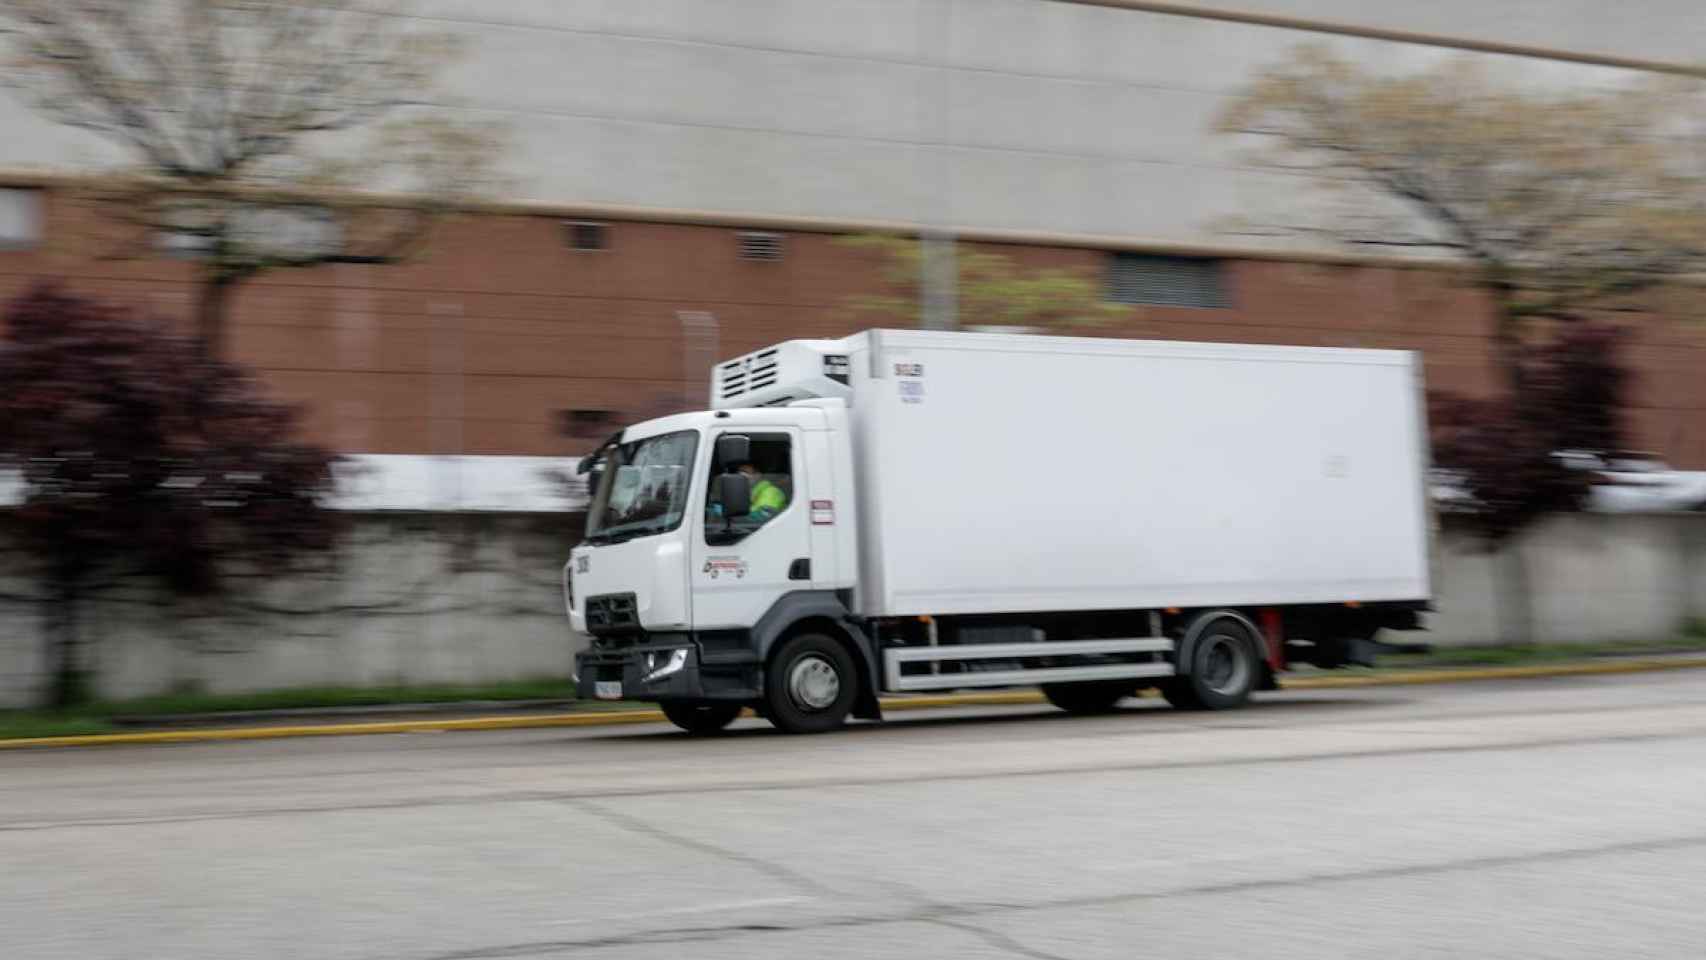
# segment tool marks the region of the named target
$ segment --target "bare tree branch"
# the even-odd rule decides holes
[[[458,118],[434,88],[433,78],[459,51],[453,37],[420,29],[394,4],[369,0],[5,0],[0,18],[17,56],[9,79],[51,120],[92,132],[120,149],[127,161],[110,181],[83,195],[138,252],[157,250],[163,236],[199,262],[204,291],[204,340],[215,349],[224,327],[224,294],[233,284],[266,271],[328,264],[387,264],[418,253],[436,223],[490,189],[503,131]],[[363,193],[410,197],[391,208],[345,200]],[[278,194],[314,202],[271,202]]]
[[[1699,83],[1672,78],[1625,88],[1578,93],[1531,92],[1497,84],[1472,63],[1460,61],[1408,76],[1380,76],[1318,47],[1301,47],[1290,59],[1264,72],[1234,100],[1219,120],[1219,130],[1264,144],[1260,162],[1290,174],[1308,170],[1348,205],[1349,216],[1286,229],[1352,246],[1425,247],[1449,253],[1469,266],[1498,309],[1501,362],[1512,388],[1522,385],[1516,353],[1532,318],[1562,322],[1706,269],[1706,164],[1702,163]]]

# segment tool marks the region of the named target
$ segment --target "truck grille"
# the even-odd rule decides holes
[[[778,352],[774,347],[763,351],[723,363],[717,369],[717,400],[729,400],[772,385],[778,380]]]
[[[637,611],[637,602],[635,593],[598,595],[587,599],[586,616],[587,631],[596,636],[635,633],[640,632],[640,623]]]

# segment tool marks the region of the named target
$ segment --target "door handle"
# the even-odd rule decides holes
[[[793,561],[789,567],[788,576],[790,580],[802,581],[811,580],[811,563],[809,558],[801,558]]]

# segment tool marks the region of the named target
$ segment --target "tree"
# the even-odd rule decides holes
[[[962,325],[1015,326],[1056,326],[1101,324],[1129,316],[1130,307],[1103,302],[1097,282],[1069,269],[1024,269],[1004,255],[974,250],[961,243],[953,256],[957,268],[956,311]],[[849,248],[873,251],[881,257],[887,293],[854,297],[849,303],[856,311],[896,320],[909,327],[922,325],[924,305],[922,293],[925,251],[920,241],[902,236],[871,234],[846,237],[838,241]]]
[[[1524,390],[1509,396],[1472,398],[1436,392],[1429,397],[1434,466],[1448,475],[1465,497],[1447,517],[1466,525],[1492,552],[1505,545],[1513,535],[1544,515],[1582,509],[1591,493],[1597,475],[1566,463],[1558,454],[1570,450],[1614,451],[1624,447],[1623,411],[1628,376],[1617,355],[1624,333],[1611,326],[1583,323],[1563,328],[1548,342],[1531,345],[1522,359]],[[1533,640],[1533,618],[1526,565],[1520,550],[1507,550],[1496,561],[1502,640],[1523,645]]]
[[[0,465],[19,472],[25,496],[12,524],[35,559],[46,607],[44,639],[53,680],[48,702],[65,707],[88,695],[80,648],[80,615],[90,595],[107,577],[145,575],[176,596],[212,596],[226,587],[229,574],[248,571],[274,575],[293,561],[333,545],[336,527],[320,503],[332,490],[334,457],[294,438],[298,411],[268,400],[242,368],[202,356],[195,339],[172,335],[164,323],[127,310],[78,299],[44,286],[13,301],[6,310],[0,358]]]
[[[1615,451],[1624,447],[1623,414],[1628,375],[1618,356],[1624,332],[1605,325],[1579,324],[1560,331],[1551,341],[1531,346],[1523,361],[1526,390],[1512,397],[1470,398],[1436,391],[1429,399],[1434,465],[1457,476],[1469,498],[1463,510],[1475,531],[1496,545],[1541,515],[1581,509],[1590,493],[1594,475],[1566,464],[1557,454],[1568,450]]]
[[[119,256],[164,245],[199,262],[198,334],[209,355],[219,356],[232,292],[244,281],[268,270],[334,263],[387,264],[418,250],[438,218],[465,205],[486,185],[498,141],[496,128],[456,122],[435,103],[431,80],[456,49],[448,36],[408,28],[396,9],[362,0],[6,0],[0,20],[11,24],[15,49],[13,80],[45,117],[94,133],[122,151],[123,166],[85,181],[80,194],[111,234],[102,243]]]
[[[1544,327],[1573,322],[1706,266],[1706,189],[1689,123],[1692,88],[1680,80],[1562,93],[1501,86],[1472,61],[1452,61],[1410,76],[1380,76],[1314,45],[1265,72],[1237,96],[1218,120],[1221,132],[1254,136],[1264,147],[1258,160],[1288,174],[1304,174],[1334,200],[1333,213],[1279,226],[1346,244],[1442,254],[1468,267],[1472,282],[1487,294],[1495,312],[1493,337],[1499,374],[1513,393],[1524,386],[1524,344]]]

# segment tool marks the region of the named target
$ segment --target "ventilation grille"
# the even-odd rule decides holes
[[[727,362],[718,367],[717,376],[718,400],[729,400],[775,384],[779,375],[777,350],[773,348]]]
[[[737,235],[740,259],[759,261],[780,261],[783,255],[783,238],[781,234],[757,232],[742,232]]]
[[[588,633],[598,636],[639,632],[641,627],[637,609],[636,594],[624,593],[588,597],[585,618]]]
[[[1214,259],[1122,253],[1117,253],[1110,258],[1106,299],[1120,303],[1205,308],[1224,308],[1229,307],[1221,261]]]
[[[607,224],[587,221],[568,221],[564,223],[565,240],[571,249],[586,251],[599,251],[607,249]]]

